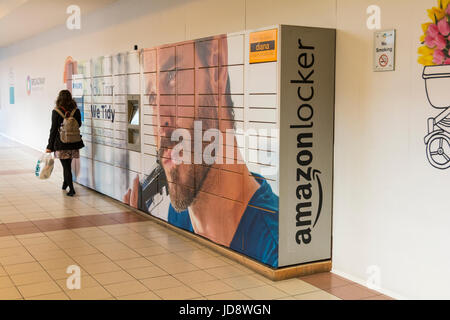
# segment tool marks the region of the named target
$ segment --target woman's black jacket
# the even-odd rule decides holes
[[[60,139],[59,130],[58,130],[63,122],[63,117],[57,112],[54,109],[52,112],[52,126],[51,126],[47,149],[52,151],[69,150],[77,150],[83,148],[84,144],[82,140],[78,142],[72,143],[62,143]],[[74,114],[74,117],[77,121],[80,127],[82,126],[81,117],[81,113],[79,109],[77,109]],[[61,110],[63,113],[65,112]]]

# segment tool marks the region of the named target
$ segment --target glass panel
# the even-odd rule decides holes
[[[128,131],[128,143],[131,144],[135,145],[140,143],[139,141],[140,138],[139,129],[133,129],[129,128]]]
[[[132,125],[139,125],[139,104],[138,100],[129,100],[128,103],[128,123]]]

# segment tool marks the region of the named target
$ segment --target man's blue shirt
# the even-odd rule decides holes
[[[250,200],[237,228],[234,236],[230,244],[230,248],[273,267],[278,267],[278,225],[279,197],[274,194],[270,186],[262,176],[252,173],[252,174],[260,186]],[[171,204],[169,208],[168,222],[173,225],[194,233],[188,210],[177,213]]]

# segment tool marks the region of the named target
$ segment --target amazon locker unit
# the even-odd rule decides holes
[[[329,29],[280,25],[261,29],[215,36],[91,59],[73,64],[72,93],[83,113],[83,138],[86,145],[76,166],[75,177],[78,182],[166,221],[170,224],[201,236],[273,268],[279,268],[331,259],[331,230],[333,163],[335,43],[335,30]]]

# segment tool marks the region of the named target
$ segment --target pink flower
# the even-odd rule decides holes
[[[432,24],[430,24],[427,30],[427,35],[432,37],[433,38],[437,38],[435,37],[439,34],[439,30],[437,26],[438,25]]]
[[[426,36],[425,40],[425,44],[430,48],[434,48],[436,45],[435,40],[436,39],[432,37],[428,35],[429,36]]]
[[[447,58],[444,62],[444,64],[449,65],[450,65],[450,58]]]
[[[435,39],[435,43],[438,49],[442,50],[446,48],[447,44],[447,39],[443,36],[440,34],[439,33]]]
[[[441,50],[436,49],[434,52],[433,57],[433,63],[437,64],[439,65],[443,63],[446,58],[444,52]]]
[[[450,26],[448,22],[446,16],[445,18],[439,21],[438,25],[438,29],[441,35],[446,36],[448,36],[450,33]]]

